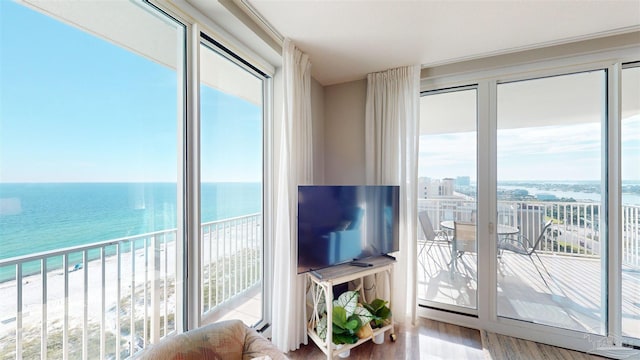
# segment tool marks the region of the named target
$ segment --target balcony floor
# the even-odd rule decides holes
[[[262,296],[261,287],[258,286],[240,294],[230,301],[220,305],[213,311],[203,317],[203,323],[206,324],[221,321],[235,319],[241,320],[248,326],[252,326],[258,323],[262,318]]]
[[[599,334],[604,332],[604,308],[601,303],[602,265],[599,259],[564,256],[540,255],[541,259],[549,274],[545,270],[534,255],[534,261],[544,277],[546,284],[528,256],[505,252],[498,264],[498,316],[570,329],[582,332]],[[435,302],[472,308],[476,308],[477,276],[476,254],[465,254],[458,262],[457,270],[452,271],[449,267],[450,251],[446,245],[440,246],[436,243],[427,254],[423,253],[418,263],[418,299],[424,301]],[[622,276],[622,300],[623,336],[640,337],[640,269],[624,268]]]

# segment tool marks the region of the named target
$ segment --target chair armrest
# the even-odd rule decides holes
[[[243,356],[243,360],[247,360],[261,357],[265,357],[274,360],[286,360],[289,358],[283,353],[270,341],[258,333],[255,329],[247,328],[244,345]]]
[[[171,360],[179,358],[186,359],[196,358],[203,359],[240,359],[243,354],[243,347],[246,334],[245,326],[240,320],[229,320],[203,326],[186,332],[181,334],[174,335],[163,338],[158,344],[151,346],[140,354],[139,359],[160,360]]]
[[[503,237],[498,242],[498,249],[507,250],[515,252],[526,252],[532,245],[529,239],[525,236],[521,234],[515,235],[507,235]]]

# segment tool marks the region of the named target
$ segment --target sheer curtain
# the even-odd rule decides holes
[[[394,272],[392,289],[399,290],[391,292],[391,302],[396,319],[401,321],[409,317],[413,323],[416,317],[416,239],[417,179],[417,150],[419,134],[419,88],[420,66],[409,66],[367,75],[366,113],[365,117],[366,177],[368,184],[377,184],[400,185],[400,250],[397,254],[397,261]],[[389,289],[389,285],[377,280],[376,288]]]
[[[308,56],[300,51],[290,40],[286,38],[283,49],[283,88],[284,106],[282,120],[280,127],[280,144],[276,175],[277,190],[275,200],[276,204],[274,244],[274,282],[272,309],[273,318],[272,339],[275,345],[283,352],[297,349],[301,343],[306,343],[306,333],[304,293],[304,277],[297,275],[297,231],[296,226],[297,184],[311,184],[313,176],[311,104],[310,62]]]

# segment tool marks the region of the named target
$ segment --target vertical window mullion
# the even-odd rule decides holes
[[[182,135],[183,143],[181,148],[182,152],[182,161],[181,168],[183,172],[181,189],[183,197],[182,203],[184,207],[182,213],[184,217],[182,223],[184,227],[181,233],[183,237],[183,243],[179,257],[184,263],[177,268],[183,273],[177,275],[184,285],[178,293],[181,298],[178,304],[182,304],[182,309],[178,310],[179,316],[176,322],[179,333],[200,326],[199,307],[200,290],[199,285],[199,232],[200,221],[199,212],[199,29],[197,24],[192,24],[186,36],[186,75],[187,79],[186,88],[186,117]]]
[[[495,304],[497,300],[495,295],[496,281],[496,267],[494,261],[486,261],[482,259],[496,259],[494,234],[492,233],[493,225],[497,222],[496,215],[495,155],[496,107],[495,101],[496,81],[483,81],[478,84],[478,126],[477,173],[478,219],[478,259],[478,318],[483,319],[494,319],[496,315]]]
[[[622,315],[622,292],[621,281],[622,259],[622,221],[621,206],[622,202],[621,191],[621,76],[621,64],[612,64],[607,70],[607,88],[606,135],[604,151],[606,151],[605,164],[603,164],[603,178],[607,178],[605,198],[606,209],[600,209],[606,216],[605,229],[600,229],[600,234],[606,234],[606,249],[602,249],[606,255],[604,263],[607,281],[606,292],[603,296],[606,300],[606,307],[607,335],[612,336],[615,345],[621,345]]]

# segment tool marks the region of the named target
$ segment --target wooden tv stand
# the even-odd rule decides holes
[[[392,256],[380,256],[359,261],[367,264],[363,266],[355,266],[347,263],[319,270],[307,272],[306,284],[310,284],[311,304],[313,313],[307,323],[308,335],[327,356],[327,359],[331,360],[335,355],[351,349],[371,339],[376,335],[390,330],[391,339],[395,339],[393,316],[390,324],[378,329],[374,329],[372,336],[358,340],[355,344],[345,344],[341,349],[336,349],[336,344],[333,343],[331,325],[333,302],[334,298],[333,291],[333,286],[357,280],[363,285],[364,277],[381,273],[386,273],[389,278],[390,287],[392,290],[393,267],[396,261]],[[315,330],[319,317],[314,316],[318,311],[319,304],[322,300],[321,293],[324,293],[328,325],[325,340],[322,340]],[[360,286],[360,302],[369,302],[374,299],[364,299],[364,285]],[[391,308],[391,302],[388,306]]]

